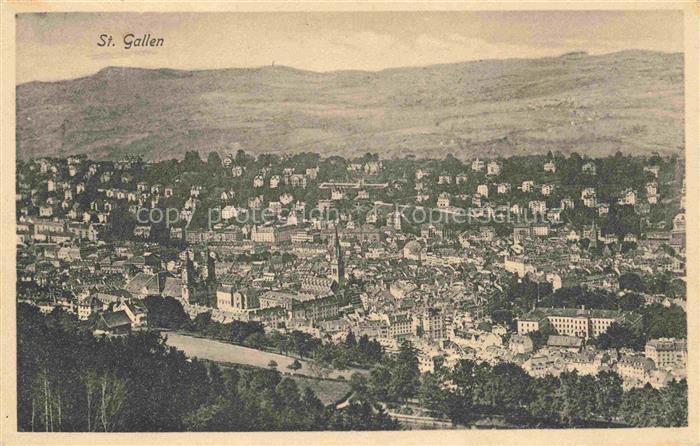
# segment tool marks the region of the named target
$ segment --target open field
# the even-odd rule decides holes
[[[215,340],[197,337],[175,332],[165,332],[167,339],[167,344],[181,350],[189,357],[195,357],[216,362],[239,364],[263,368],[268,368],[269,361],[274,361],[278,364],[276,368],[281,372],[296,375],[302,375],[307,377],[316,376],[310,361],[300,360],[302,365],[301,369],[294,371],[288,368],[296,358],[292,357],[231,344]],[[352,374],[359,370],[335,370],[331,369],[326,378],[337,378],[341,376],[348,380]]]

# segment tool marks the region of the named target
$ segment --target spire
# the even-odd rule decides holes
[[[331,275],[334,280],[342,287],[344,283],[344,264],[342,254],[342,249],[340,243],[338,232],[338,223],[337,220],[334,229],[334,243],[332,255],[331,260]]]

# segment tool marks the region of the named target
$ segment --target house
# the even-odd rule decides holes
[[[257,294],[248,289],[234,290],[234,286],[227,284],[220,284],[216,291],[216,304],[218,309],[223,311],[232,312],[248,310],[261,307]]]
[[[541,200],[533,200],[528,203],[528,207],[533,214],[545,214],[547,209],[546,202]]]
[[[534,181],[530,180],[525,180],[527,181],[523,181],[520,188],[522,192],[530,192],[533,190],[534,186]]]
[[[367,249],[366,258],[371,259],[377,260],[383,258],[386,253],[384,245],[378,242],[373,242],[368,245]]]
[[[511,185],[508,183],[501,183],[497,185],[497,193],[500,194],[505,194],[511,191]]]
[[[477,158],[471,164],[471,169],[476,172],[480,172],[484,170],[485,166],[485,162]]]
[[[584,174],[595,175],[596,175],[597,171],[596,165],[592,162],[586,162],[582,167],[582,171]]]
[[[504,269],[509,272],[517,274],[521,278],[528,274],[536,272],[536,268],[531,264],[527,262],[525,258],[521,257],[506,257],[504,260]]]
[[[147,326],[148,316],[148,311],[145,305],[138,303],[123,301],[113,308],[115,312],[124,311],[131,322],[132,328],[138,328]]]
[[[541,194],[545,196],[549,196],[550,195],[554,192],[555,186],[552,184],[545,184],[541,186]]]
[[[236,166],[231,167],[231,172],[233,177],[239,177],[243,175],[244,168],[243,167],[239,165],[234,165]]]
[[[664,338],[654,339],[647,342],[645,348],[645,357],[653,360],[657,368],[663,369],[672,368],[685,368],[687,361],[687,341],[684,339]]]
[[[487,184],[482,184],[478,186],[476,192],[482,196],[483,197],[488,198],[489,194],[489,188]]]
[[[501,164],[495,161],[492,161],[488,163],[487,168],[487,175],[490,176],[495,176],[500,175],[501,171]]]
[[[596,192],[594,188],[584,188],[581,193],[581,199],[586,207],[592,208],[596,207],[597,203],[596,198]]]
[[[547,161],[544,165],[544,171],[550,173],[555,173],[556,171],[556,166],[554,162],[552,161]]]
[[[509,338],[508,348],[512,353],[517,354],[526,354],[531,353],[534,349],[534,345],[531,338],[526,335],[522,335],[514,334]]]
[[[547,342],[547,346],[551,348],[555,348],[562,349],[573,352],[578,352],[582,349],[583,343],[583,339],[579,337],[575,336],[571,336],[549,335]]]
[[[645,383],[649,381],[651,373],[654,371],[655,367],[654,361],[639,355],[625,355],[615,364],[615,370],[621,378],[626,381],[630,381],[638,383]]]
[[[93,296],[88,295],[78,300],[77,311],[78,319],[82,321],[88,320],[92,314],[97,312],[101,307],[100,302]]]
[[[421,237],[426,240],[437,239],[443,239],[444,235],[444,227],[439,224],[430,224],[426,223],[421,226]]]
[[[653,165],[651,166],[645,166],[643,170],[647,173],[651,173],[654,177],[658,178],[659,174],[659,166]]]
[[[448,208],[450,205],[450,195],[447,193],[443,192],[438,196],[437,203],[437,207],[440,208]]]
[[[413,333],[413,321],[412,317],[408,314],[396,314],[388,316],[389,332],[389,336],[396,339],[403,339]]]
[[[124,288],[136,298],[143,299],[148,296],[155,295],[160,295],[163,290],[165,281],[164,278],[163,273],[159,274],[138,273],[129,280]]]
[[[116,335],[125,335],[131,332],[132,326],[132,322],[126,311],[122,310],[121,311],[109,312],[100,314],[94,328],[94,332],[97,336],[99,334]]]
[[[403,258],[408,260],[412,260],[421,261],[421,255],[423,248],[422,244],[419,242],[414,240],[409,242],[404,246],[403,251]]]
[[[291,186],[294,187],[299,187],[306,188],[307,184],[307,180],[305,175],[298,174],[294,174],[289,177],[289,181]]]
[[[622,194],[621,199],[620,197],[619,204],[622,205],[635,205],[637,202],[637,192],[634,190],[630,189],[626,189]]]
[[[343,200],[346,198],[346,194],[344,190],[339,188],[336,188],[331,191],[331,200],[336,201]]]
[[[560,201],[560,207],[563,209],[574,209],[575,206],[574,201],[571,197],[566,197],[561,200]]]
[[[451,184],[452,182],[452,177],[449,175],[445,174],[441,174],[438,178],[438,184],[442,185]]]

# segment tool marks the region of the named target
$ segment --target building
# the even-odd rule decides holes
[[[685,248],[686,217],[684,212],[681,212],[674,217],[672,222],[673,226],[671,233],[671,239],[669,243],[673,247],[682,250]]]
[[[521,278],[530,273],[535,273],[536,269],[534,265],[527,263],[526,259],[522,257],[506,257],[504,260],[504,269],[509,272],[516,274]]]
[[[524,335],[512,334],[509,340],[508,348],[512,353],[517,354],[526,354],[531,353],[534,349],[534,345],[532,339],[528,336]]]
[[[423,248],[420,242],[413,240],[415,241],[410,241],[404,246],[403,251],[403,258],[408,260],[412,260],[421,261],[421,255]]]
[[[648,382],[651,374],[655,368],[653,360],[637,355],[625,355],[615,364],[615,370],[622,379],[626,381],[632,381],[640,383]]]
[[[514,243],[520,243],[524,240],[532,236],[532,228],[530,225],[522,224],[515,224],[513,228],[513,235]]]
[[[292,305],[292,317],[295,319],[302,319],[314,321],[333,319],[337,317],[339,309],[338,301],[335,295],[333,295],[302,301],[293,300]]]
[[[425,240],[430,240],[435,239],[442,240],[444,237],[444,226],[440,224],[431,224],[427,223],[422,225],[420,230],[421,234],[421,238]]]
[[[430,308],[423,313],[420,318],[420,325],[423,332],[423,336],[435,341],[443,340],[447,337],[444,314],[440,309]]]
[[[549,335],[547,342],[547,347],[552,348],[562,349],[573,352],[578,352],[582,349],[583,343],[583,338],[576,336],[571,336]]]
[[[330,278],[337,282],[338,286],[342,287],[344,285],[345,277],[345,271],[343,255],[336,225],[333,243],[333,246],[330,263],[331,263],[331,271]]]
[[[219,310],[230,312],[237,312],[259,308],[259,302],[256,296],[249,290],[243,289],[237,292],[232,285],[224,284],[220,284],[216,291],[216,305]]]
[[[94,329],[94,334],[121,335],[125,335],[131,332],[132,322],[126,312],[127,311],[120,311],[104,313],[100,314]]]
[[[413,321],[412,317],[408,314],[397,314],[388,316],[389,330],[389,336],[395,339],[403,339],[413,334]]]
[[[596,165],[592,162],[587,162],[589,163],[585,163],[582,167],[582,172],[586,174],[592,175],[596,175],[597,171]]]
[[[449,194],[445,193],[441,193],[438,198],[437,201],[437,207],[440,208],[448,208],[450,205],[450,198]]]
[[[251,233],[251,240],[258,243],[275,244],[281,244],[291,242],[292,235],[297,231],[298,227],[295,225],[283,225],[279,226],[273,225],[267,225],[265,226],[253,226]]]
[[[585,339],[594,338],[603,333],[614,323],[628,322],[633,325],[639,322],[639,316],[615,310],[586,309],[582,307],[581,309],[563,308],[537,308],[529,312],[517,320],[518,334],[526,334],[532,331],[537,331],[545,323],[551,324],[558,334],[564,336],[577,336]]]
[[[500,175],[501,171],[501,166],[498,162],[494,161],[492,161],[488,163],[487,168],[487,175],[490,176],[495,176]]]
[[[663,369],[680,367],[685,368],[687,360],[687,342],[685,339],[665,338],[649,340],[645,347],[645,357],[653,360],[657,368]]]

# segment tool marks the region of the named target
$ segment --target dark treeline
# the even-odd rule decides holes
[[[300,389],[294,380],[284,377],[276,370],[252,369],[243,375],[235,369],[220,370],[218,366],[188,359],[182,352],[167,346],[157,332],[149,331],[116,338],[96,337],[58,312],[44,316],[34,307],[20,303],[17,308],[18,334],[18,430],[23,431],[71,431],[90,432],[143,431],[180,431],[191,430],[214,431],[335,430],[372,430],[397,429],[398,425],[378,406],[365,400],[355,400],[342,410],[324,406],[310,388]]]
[[[445,367],[440,360],[436,361],[435,372],[420,374],[414,349],[406,342],[397,356],[373,369],[368,380],[357,374],[350,379],[353,390],[365,399],[398,403],[417,398],[421,405],[437,415],[449,417],[456,424],[469,425],[482,418],[497,416],[516,426],[524,427],[687,426],[687,381],[672,382],[668,387],[658,390],[649,386],[624,392],[621,378],[613,371],[601,371],[595,376],[566,372],[557,377],[533,378],[516,364],[504,363],[493,365],[461,359],[453,368]]]
[[[377,341],[371,340],[365,335],[358,339],[351,333],[343,344],[326,343],[308,333],[293,331],[286,333],[272,332],[266,333],[261,323],[256,321],[234,321],[224,324],[212,320],[210,312],[202,313],[190,320],[181,305],[175,298],[151,296],[145,300],[149,313],[149,324],[154,327],[190,331],[199,335],[257,349],[273,350],[286,355],[294,354],[302,358],[312,359],[321,365],[338,369],[345,369],[351,367],[360,367],[367,368],[383,359],[384,355],[383,349]]]

